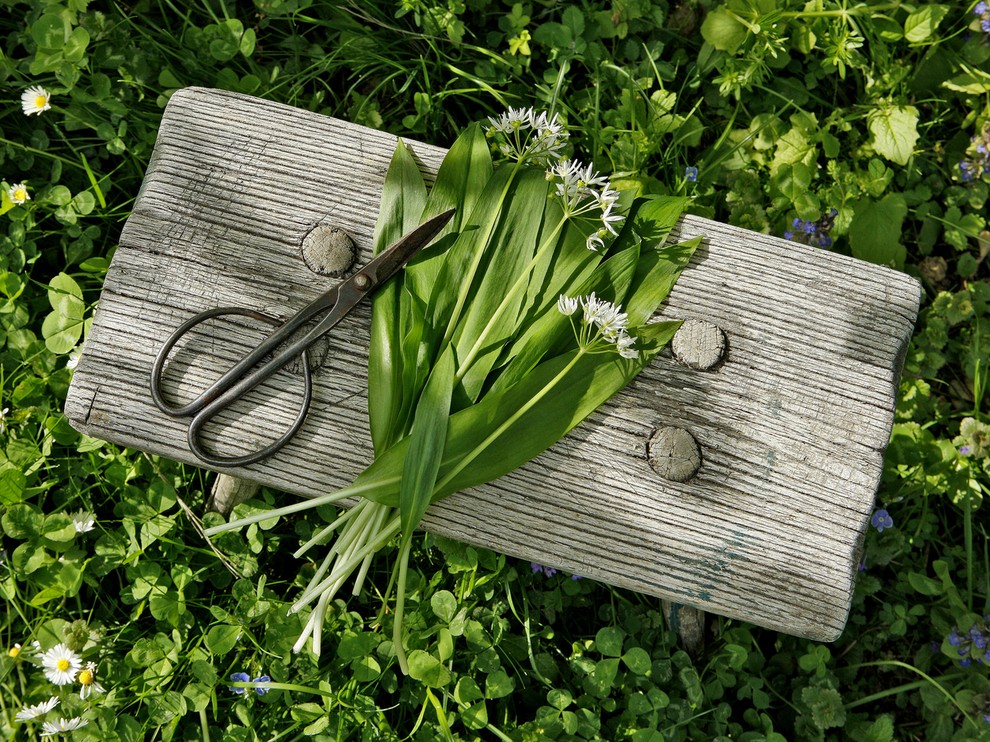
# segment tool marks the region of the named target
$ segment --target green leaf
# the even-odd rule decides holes
[[[83,320],[67,317],[56,312],[52,312],[46,316],[42,324],[42,334],[45,339],[45,344],[49,351],[55,354],[66,354],[73,350],[78,344],[82,336],[85,324]]]
[[[487,706],[484,700],[479,700],[472,705],[461,712],[461,718],[468,729],[481,729],[487,726],[488,722]]]
[[[430,601],[432,611],[439,619],[445,623],[450,623],[457,611],[457,602],[455,596],[449,591],[445,590],[441,590],[433,594]]]
[[[27,484],[27,478],[20,469],[9,464],[6,464],[4,469],[0,469],[0,504],[5,505],[11,505],[22,502],[23,494]]]
[[[439,237],[460,232],[467,224],[493,172],[493,166],[488,141],[478,123],[471,125],[460,134],[442,161],[421,216],[424,221],[451,208],[457,209]],[[412,296],[417,297],[425,304],[430,295],[446,255],[447,243],[434,245],[424,250],[406,269],[404,280]]]
[[[652,660],[648,652],[644,649],[640,647],[631,647],[622,657],[622,661],[629,669],[633,673],[637,675],[645,675],[652,669]]]
[[[849,239],[853,255],[858,258],[897,268],[903,267],[906,256],[906,249],[900,241],[903,221],[907,213],[907,206],[902,194],[889,194],[879,202],[868,199],[863,199],[856,203],[853,217],[849,230]]]
[[[943,588],[939,582],[925,575],[913,571],[908,573],[908,580],[912,588],[920,594],[928,596],[934,596],[942,594]]]
[[[876,152],[891,161],[901,165],[906,165],[912,154],[919,135],[917,129],[919,114],[914,106],[903,106],[883,105],[873,109],[868,113],[867,120],[872,139],[872,144]]]
[[[61,50],[69,38],[71,28],[62,15],[54,13],[46,13],[30,24],[31,33],[32,37],[40,49],[47,50]]]
[[[716,49],[733,54],[745,40],[748,32],[745,26],[731,13],[725,7],[718,7],[708,13],[701,27],[701,32],[704,39]]]
[[[65,273],[60,273],[49,281],[48,299],[52,308],[62,316],[75,319],[82,319],[86,307],[82,301],[82,292],[75,280]]]
[[[402,399],[402,366],[401,347],[402,339],[399,308],[401,281],[396,277],[378,290],[373,298],[368,381],[369,415],[372,439],[377,454],[391,446]],[[427,199],[426,187],[418,167],[406,145],[400,140],[393,155],[385,179],[374,239],[374,253],[379,253],[418,225]]]
[[[435,657],[422,650],[413,650],[408,657],[409,676],[430,688],[439,688],[448,684],[451,679],[451,675],[444,665]]]
[[[40,534],[48,546],[55,547],[73,542],[76,535],[76,529],[70,517],[63,513],[56,513],[46,517]]]
[[[459,679],[455,688],[454,696],[458,703],[462,705],[467,705],[483,698],[484,695],[477,683],[473,678],[465,676]]]
[[[502,392],[490,392],[477,403],[451,416],[434,500],[463,489],[493,480],[522,465],[552,445],[626,384],[652,358],[652,354],[642,354],[641,360],[635,362],[622,359],[615,354],[584,354],[573,351],[542,362],[522,379]],[[394,506],[398,500],[397,482],[407,446],[405,438],[377,459],[355,480],[355,484],[378,486],[364,494],[369,499]]]
[[[85,52],[90,40],[90,36],[84,27],[75,27],[71,33],[65,43],[62,51],[66,61],[78,63],[84,59]]]
[[[945,5],[931,4],[925,4],[912,11],[904,21],[904,36],[907,41],[914,44],[922,43],[930,40],[939,24],[949,12],[949,8]]]
[[[833,727],[841,727],[845,721],[845,712],[840,693],[834,689],[821,687],[805,687],[801,693],[801,699],[810,709],[815,725],[820,729],[827,729]]]
[[[492,242],[496,247],[487,255],[480,281],[471,291],[471,301],[453,337],[456,347],[458,366],[457,372],[468,398],[475,401],[491,370],[501,354],[506,340],[514,335],[524,315],[522,311],[531,277],[530,271],[535,249],[543,240],[547,254],[551,254],[556,241],[556,233],[541,233],[549,184],[540,172],[529,171],[516,180],[503,207],[504,215],[493,236]]]
[[[452,392],[454,384],[454,358],[452,349],[449,345],[434,367],[418,404],[408,442],[408,451],[405,458],[399,496],[400,529],[404,539],[409,540],[430,504],[445,445]]]
[[[38,508],[26,503],[20,503],[8,507],[0,520],[0,525],[7,536],[16,539],[24,540],[40,535],[44,522],[44,516]]]
[[[619,627],[604,627],[597,632],[595,639],[595,648],[603,655],[613,657],[619,657],[622,653],[622,645],[624,638],[624,633]]]
[[[511,694],[515,688],[515,681],[503,669],[499,669],[487,675],[485,683],[485,697],[491,699],[503,698]]]
[[[212,654],[220,656],[225,655],[233,649],[241,635],[241,628],[236,626],[226,625],[218,625],[211,628],[207,633],[205,640],[206,647]]]

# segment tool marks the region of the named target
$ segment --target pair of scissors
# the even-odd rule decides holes
[[[360,302],[403,268],[418,252],[435,238],[455,213],[453,208],[430,219],[398,240],[350,277],[322,294],[294,316],[284,322],[255,310],[237,307],[223,307],[200,312],[181,325],[166,341],[155,358],[151,373],[151,396],[157,408],[167,415],[178,418],[191,418],[188,430],[188,444],[195,456],[206,464],[216,467],[242,466],[258,462],[276,453],[298,432],[306,418],[312,398],[312,375],[308,350],[313,344],[345,318]],[[305,388],[302,407],[291,427],[278,439],[255,453],[239,456],[223,456],[210,453],[200,443],[200,432],[208,421],[288,364],[301,356]],[[196,326],[210,319],[226,315],[240,315],[264,322],[278,328],[190,403],[175,406],[164,399],[161,386],[164,368],[171,351],[178,341]],[[307,333],[295,341],[287,342],[300,327],[324,311],[329,313]],[[274,352],[284,343],[288,344],[267,363],[259,365],[262,360]]]

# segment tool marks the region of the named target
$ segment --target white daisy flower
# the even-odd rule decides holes
[[[51,94],[44,88],[40,86],[32,86],[22,93],[21,98],[22,110],[25,115],[39,114],[51,108],[50,102]]]
[[[558,309],[564,316],[571,316],[576,312],[580,305],[578,297],[571,297],[561,294],[558,300]]]
[[[43,726],[43,730],[40,737],[46,737],[78,729],[89,724],[88,720],[77,717],[69,719],[60,718],[53,722],[44,722]]]
[[[80,657],[63,643],[59,643],[54,647],[41,655],[41,662],[45,675],[49,681],[57,685],[66,685],[73,682],[82,666]]]
[[[91,531],[95,528],[95,516],[87,511],[81,509],[70,516],[77,533],[85,533]]]
[[[53,696],[47,701],[23,709],[15,715],[15,721],[26,721],[34,719],[43,715],[55,708],[59,704],[60,699]]]
[[[96,681],[96,664],[92,662],[88,662],[85,667],[79,674],[78,681],[81,685],[80,696],[83,700],[87,699],[92,693],[101,694],[106,692],[105,688]]]
[[[29,193],[28,193],[26,184],[22,182],[12,186],[7,190],[7,194],[11,202],[16,205],[20,205],[23,204],[31,198]]]

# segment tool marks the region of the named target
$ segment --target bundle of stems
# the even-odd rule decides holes
[[[454,207],[457,213],[436,241],[374,297],[369,368],[369,412],[375,459],[348,488],[211,529],[209,534],[359,496],[359,502],[326,525],[294,554],[298,558],[334,539],[292,611],[311,611],[295,650],[309,642],[318,655],[329,602],[349,583],[359,593],[375,552],[397,537],[400,549],[385,596],[396,594],[392,640],[401,670],[408,673],[402,630],[406,580],[412,536],[429,505],[445,496],[498,478],[542,453],[628,383],[670,339],[680,323],[650,321],[693,253],[697,240],[669,247],[665,240],[687,204],[685,198],[646,196],[614,190],[608,180],[577,161],[561,156],[566,135],[557,119],[526,109],[511,109],[506,115],[469,126],[451,147],[429,191],[408,148],[399,141],[386,176],[374,245],[377,252],[429,217]]]

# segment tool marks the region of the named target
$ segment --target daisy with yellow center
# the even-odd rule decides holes
[[[30,707],[26,707],[17,713],[14,720],[20,722],[31,720],[42,716],[50,711],[59,704],[60,699],[56,697],[51,697],[48,701],[36,704]]]
[[[8,649],[8,656],[12,658],[16,658],[21,652],[21,645],[18,643],[16,643]]]
[[[83,670],[79,673],[78,682],[81,684],[80,697],[85,700],[93,693],[99,694],[106,693],[105,688],[96,681],[96,664],[92,662],[88,662]]]
[[[31,199],[26,186],[23,182],[12,186],[7,190],[7,194],[11,202],[16,205],[22,204]]]
[[[43,730],[39,737],[49,737],[78,729],[89,724],[88,720],[77,717],[72,719],[60,718],[55,721],[47,721],[43,723]]]
[[[39,114],[51,108],[50,101],[51,94],[44,88],[40,86],[32,86],[23,92],[21,97],[22,109],[25,115]]]
[[[63,643],[59,643],[54,647],[41,655],[41,662],[45,675],[49,681],[57,685],[67,685],[74,681],[82,666],[80,657]]]

